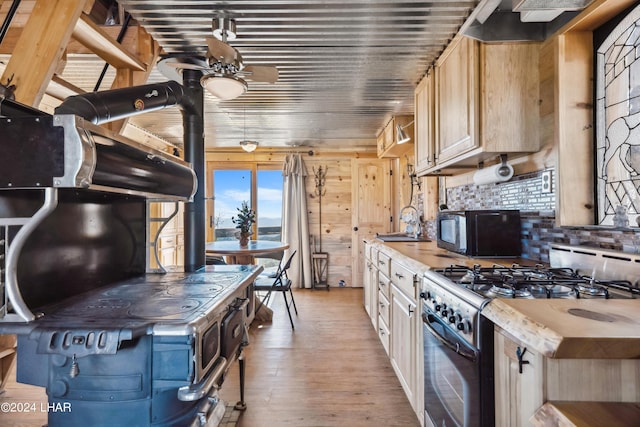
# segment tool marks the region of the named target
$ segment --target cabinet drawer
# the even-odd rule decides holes
[[[391,260],[389,256],[381,252],[378,252],[377,257],[377,266],[380,272],[382,272],[385,276],[389,277],[390,273],[390,268]]]
[[[383,294],[389,301],[390,297],[390,283],[389,279],[385,276],[381,274],[378,274],[378,289],[382,295]]]
[[[416,297],[415,292],[416,292],[415,285],[415,273],[403,266],[394,261],[391,261],[391,273],[390,278],[393,283],[408,296],[415,301]]]
[[[387,325],[389,324],[390,307],[390,303],[388,298],[381,292],[379,292],[378,305],[378,313],[380,317],[384,320]]]
[[[390,335],[389,329],[383,318],[379,316],[378,323],[378,334],[387,355],[389,355]]]
[[[172,248],[176,246],[176,236],[174,235],[166,235],[168,236],[163,236],[158,239],[158,245],[159,249],[168,248]]]

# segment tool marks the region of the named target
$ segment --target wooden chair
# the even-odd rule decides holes
[[[256,313],[262,305],[266,305],[269,301],[273,292],[278,292],[282,293],[292,329],[295,329],[290,309],[291,305],[293,306],[296,316],[298,313],[291,287],[292,282],[287,275],[287,270],[290,268],[292,260],[297,251],[293,251],[285,263],[280,263],[274,279],[264,275],[260,275],[254,282],[254,290],[257,292],[265,292],[265,294],[260,301],[256,309]],[[290,296],[290,301],[287,297],[288,292]]]

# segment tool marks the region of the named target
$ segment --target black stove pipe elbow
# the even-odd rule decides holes
[[[130,117],[135,115],[162,109],[166,107],[188,105],[185,101],[183,86],[173,81],[167,82],[89,93],[68,97],[55,109],[55,114],[73,114],[81,117],[95,124],[101,124]]]

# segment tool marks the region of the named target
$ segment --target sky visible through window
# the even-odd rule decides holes
[[[219,229],[236,227],[230,220],[236,213],[242,202],[251,200],[251,170],[215,170],[214,176],[215,220],[215,227]],[[283,178],[281,170],[262,170],[257,172],[258,202],[258,227],[279,227],[281,223],[282,195]]]

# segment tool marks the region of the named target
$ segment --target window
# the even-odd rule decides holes
[[[597,171],[598,223],[602,225],[617,225],[616,220],[625,220],[627,214],[635,216],[640,213],[640,128],[640,7],[635,7],[609,34],[596,51],[596,115]]]
[[[265,167],[260,167],[253,164],[208,162],[210,181],[208,187],[208,197],[207,212],[209,219],[209,224],[207,240],[235,240],[237,230],[231,219],[237,214],[237,209],[244,200],[256,211],[257,220],[256,225],[257,234],[251,238],[255,239],[280,241],[281,237],[282,224],[282,201],[283,179],[281,170]]]

